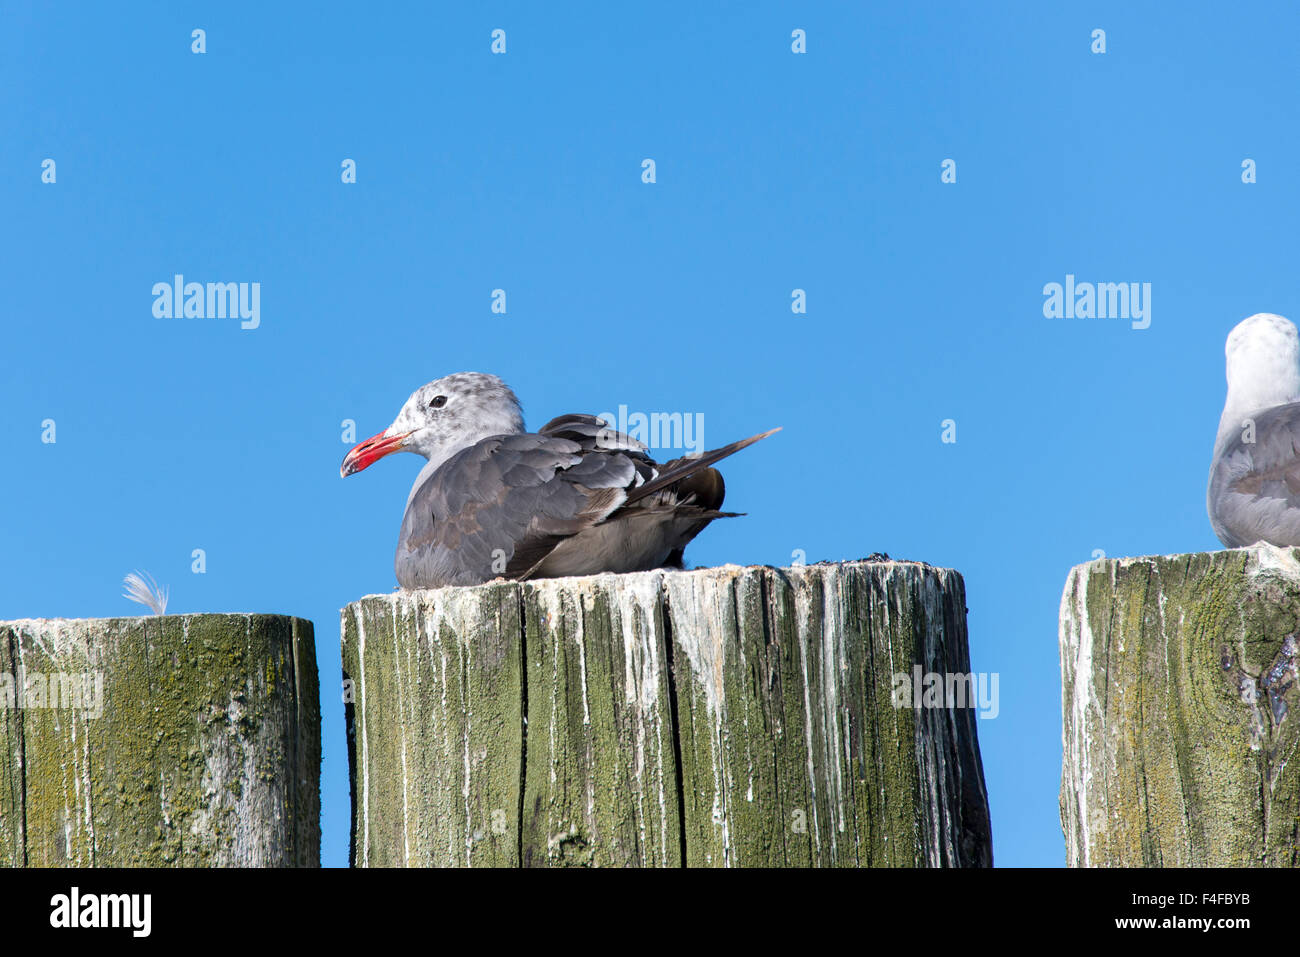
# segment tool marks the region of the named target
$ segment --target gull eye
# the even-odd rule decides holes
[[[447,403],[447,397],[444,395],[437,395],[430,403],[430,408],[442,408]]]

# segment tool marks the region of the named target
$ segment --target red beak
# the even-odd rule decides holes
[[[343,460],[340,470],[342,478],[363,470],[379,459],[404,447],[405,441],[413,432],[407,432],[390,436],[385,433],[380,433],[367,439],[352,448]]]

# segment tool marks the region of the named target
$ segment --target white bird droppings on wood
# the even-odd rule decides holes
[[[988,812],[972,709],[893,707],[893,676],[919,665],[928,673],[970,674],[963,585],[957,573],[915,563],[857,562],[786,569],[729,566],[685,572],[660,571],[455,588],[365,598],[343,609],[344,674],[361,679],[349,740],[371,743],[351,751],[355,787],[370,803],[354,834],[354,862],[371,864],[480,865],[946,866],[991,864]],[[392,641],[374,641],[378,629],[426,637],[411,666],[396,666]],[[453,665],[449,673],[428,650],[434,632]],[[434,836],[460,834],[459,854]],[[410,627],[403,619],[439,622],[431,631]],[[401,719],[384,697],[407,701]]]

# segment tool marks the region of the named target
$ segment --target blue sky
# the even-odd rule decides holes
[[[120,594],[123,574],[143,567],[172,588],[171,611],[276,611],[314,620],[324,702],[324,862],[347,863],[348,789],[339,683],[338,609],[352,599],[393,588],[392,555],[404,500],[421,461],[402,455],[342,482],[342,420],[355,419],[359,439],[385,427],[414,387],[454,370],[494,371],[516,388],[533,428],[560,412],[629,409],[702,413],[710,446],[781,424],[785,431],[727,463],[728,505],[749,515],[710,527],[687,552],[695,565],[856,559],[876,551],[960,569],[967,584],[973,668],[1000,674],[1000,715],[979,725],[998,865],[1059,865],[1060,700],[1056,617],[1067,570],[1102,548],[1110,557],[1218,548],[1205,515],[1204,486],[1223,393],[1223,339],[1235,322],[1260,310],[1298,317],[1293,225],[1297,218],[1296,7],[1266,2],[1238,14],[1198,4],[849,4],[467,5],[313,5],[309,11],[256,4],[52,4],[6,2],[0,14],[0,356],[0,434],[8,459],[0,478],[0,618],[135,614]],[[261,282],[261,324],[154,317],[151,287],[178,272],[195,281]],[[1110,319],[1045,319],[1043,287],[1072,273],[1079,281],[1151,283],[1151,327]],[[490,53],[492,29],[506,30],[507,53]],[[807,290],[807,314],[791,313],[793,289]],[[192,549],[206,550],[207,573],[191,574]],[[807,31],[807,54],[790,52],[793,29]],[[494,288],[507,290],[507,314],[491,313]],[[206,29],[206,54],[191,53],[192,29]],[[357,183],[340,183],[343,159],[356,160]],[[57,422],[57,443],[41,443],[42,420]],[[957,183],[940,182],[943,160],[956,161]],[[1256,161],[1258,183],[1242,184],[1244,159]],[[644,158],[655,159],[657,183],[641,182]],[[44,159],[56,160],[56,183],[40,182]],[[957,442],[941,442],[943,420],[956,421]],[[1106,30],[1106,53],[1090,52],[1096,28]]]

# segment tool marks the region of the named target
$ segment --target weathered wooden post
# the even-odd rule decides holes
[[[1263,545],[1220,552],[1094,561],[1071,570],[1060,606],[1060,644],[1063,685],[1063,768],[1060,800],[1068,863],[1074,866],[1296,866],[1300,861],[1300,763],[1297,758],[1297,631],[1300,627],[1300,551]]]
[[[916,665],[926,674],[970,677],[963,584],[958,573],[914,563],[856,562],[782,569],[736,566],[511,583],[366,597],[342,610],[342,639],[354,799],[353,860],[355,865],[944,866],[991,864],[990,824],[972,707],[916,707],[909,690],[895,707],[901,675],[910,683]]]
[[[50,619],[0,622],[0,866],[319,866],[319,820],[320,714],[312,623],[277,615],[204,614],[81,620]]]

